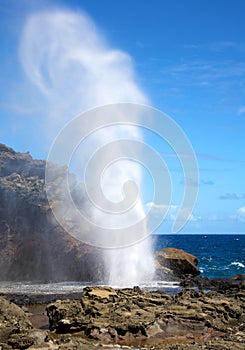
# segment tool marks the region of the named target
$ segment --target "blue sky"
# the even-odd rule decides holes
[[[134,81],[153,106],[171,116],[181,127],[189,139],[197,155],[200,173],[199,194],[192,220],[186,225],[186,231],[205,232],[245,232],[245,107],[245,2],[236,0],[193,1],[129,0],[46,1],[2,0],[0,4],[0,46],[1,50],[0,65],[0,133],[1,141],[19,151],[29,151],[35,158],[45,158],[52,138],[64,122],[56,119],[51,129],[44,132],[45,116],[48,107],[53,108],[28,81],[21,57],[21,42],[25,25],[30,15],[39,11],[52,12],[55,8],[78,13],[85,11],[95,24],[98,30],[110,47],[128,54],[134,71]],[[171,171],[176,193],[173,198],[173,214],[179,198],[178,192],[183,190],[183,176],[176,161],[166,154],[170,151],[162,146]],[[168,219],[160,230],[168,230]],[[158,141],[150,140],[157,147],[162,147]]]

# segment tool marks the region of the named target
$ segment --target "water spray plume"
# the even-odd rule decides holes
[[[69,11],[37,12],[28,17],[23,33],[20,48],[20,58],[30,86],[30,95],[34,85],[39,96],[39,102],[43,109],[45,123],[53,140],[47,160],[46,173],[46,186],[49,202],[57,221],[75,238],[91,245],[103,248],[104,254],[104,283],[116,286],[130,286],[143,284],[154,278],[154,263],[151,233],[159,226],[166,216],[171,203],[171,176],[164,161],[154,149],[144,142],[144,130],[149,130],[164,139],[173,149],[180,161],[185,178],[189,178],[198,183],[198,170],[195,155],[189,142],[181,129],[172,119],[161,112],[146,106],[150,101],[137,85],[131,57],[125,53],[111,48],[90,18],[83,13],[77,14]],[[197,188],[186,185],[185,192],[173,229],[174,233],[179,231],[188,220],[193,209],[197,194]],[[151,175],[155,188],[154,203],[147,211],[143,203],[143,166]],[[84,207],[78,207],[74,198],[74,185],[69,174],[72,169],[83,185]],[[62,173],[59,184],[54,183],[53,163],[67,166]],[[164,210],[161,217],[156,218],[154,209],[161,206]]]
[[[164,220],[171,205],[172,190],[170,173],[164,161],[156,151],[141,140],[134,140],[129,133],[126,138],[120,138],[108,142],[103,146],[95,150],[86,164],[83,182],[85,182],[87,209],[77,207],[73,201],[69,184],[69,177],[68,166],[59,190],[64,192],[61,198],[67,198],[61,207],[67,206],[61,212],[59,206],[53,207],[53,212],[57,220],[71,235],[80,240],[94,246],[105,248],[105,257],[109,272],[109,283],[121,286],[139,284],[147,282],[154,276],[154,264],[150,236]],[[171,118],[159,111],[150,107],[128,103],[101,106],[84,113],[70,122],[58,135],[51,148],[46,169],[46,180],[47,192],[51,205],[57,188],[53,184],[53,171],[52,164],[58,160],[63,164],[69,164],[74,152],[83,141],[92,136],[100,135],[112,128],[120,127],[123,131],[130,130],[129,126],[143,131],[147,129],[168,142],[178,156],[185,177],[198,183],[198,169],[194,152],[188,140],[182,130]],[[197,187],[191,186],[186,186],[182,202],[173,227],[173,232],[178,232],[190,218],[195,202],[197,194]],[[151,176],[155,187],[154,192],[153,204],[146,213],[142,201],[142,180],[140,170],[141,165],[145,167]],[[64,212],[69,213],[69,219],[77,223],[76,227],[89,227],[88,231],[78,231],[70,227],[69,222],[64,216]],[[160,216],[155,216],[155,210],[160,205],[163,209]],[[113,171],[102,181],[107,170],[112,167]],[[122,160],[129,159],[127,168]],[[111,175],[115,175],[116,183]],[[114,194],[113,201],[110,194]]]

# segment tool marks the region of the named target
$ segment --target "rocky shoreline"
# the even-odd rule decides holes
[[[59,293],[30,293],[12,292],[0,293],[0,350],[22,349],[85,350],[93,350],[98,348],[113,349],[144,349],[189,350],[194,349],[245,350],[245,275],[239,275],[229,279],[218,280],[202,278],[198,269],[198,259],[180,249],[168,248],[155,253],[156,281],[178,281],[180,287],[176,293],[167,293],[161,290],[147,291],[138,287],[123,289],[114,289],[110,287],[87,287],[81,292],[74,291]],[[103,268],[103,258],[100,250],[75,240],[55,221],[46,196],[44,181],[45,161],[35,160],[27,153],[19,153],[0,143],[0,281],[31,281],[35,283],[42,283],[71,281],[90,281],[94,283],[100,280],[106,280]],[[54,186],[60,182],[65,169],[54,165]],[[78,197],[76,189],[78,185],[74,182],[72,192],[77,205],[83,205],[83,196]],[[62,195],[59,201],[52,204],[59,205],[62,201]]]
[[[6,299],[17,300],[18,296],[10,295],[0,296],[0,350],[18,349],[80,349],[86,350],[99,348],[112,349],[122,348],[141,349],[166,349],[170,350],[185,349],[234,349],[240,350],[245,348],[245,276],[241,275],[234,278],[221,281],[204,279],[200,277],[187,278],[180,283],[186,285],[179,293],[171,295],[159,290],[146,292],[138,287],[121,289],[114,289],[110,287],[86,287],[82,294],[58,295],[53,295],[53,299],[59,299],[50,303],[51,299],[44,296],[39,296],[28,300],[42,304],[40,317],[46,317],[45,321],[49,323],[49,330],[44,327],[36,328],[38,323],[33,322],[33,306],[27,305],[20,307]],[[42,315],[46,308],[47,316]],[[209,285],[212,289],[205,289]]]

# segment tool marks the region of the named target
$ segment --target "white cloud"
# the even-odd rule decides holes
[[[216,214],[210,214],[212,215],[208,215],[207,217],[203,218],[208,221],[222,221],[224,220],[223,216]]]
[[[161,205],[153,203],[154,202],[150,202],[146,204],[145,203],[146,211],[152,210],[152,216],[153,216],[158,219],[161,217],[163,218],[166,217],[166,220],[174,221],[178,220],[181,221],[185,221],[186,219],[187,214],[189,217],[188,221],[197,221],[197,219],[194,215],[190,213],[190,209],[189,208],[185,208],[179,209],[181,208],[177,205],[171,205],[161,204]]]
[[[245,206],[240,208],[239,208],[236,213],[236,217],[239,221],[244,222],[245,222]]]
[[[239,116],[243,114],[245,114],[245,106],[241,106],[238,110],[237,113]]]
[[[201,44],[191,44],[187,45],[187,44],[181,46],[185,49],[200,50],[208,51],[221,52],[225,50],[232,50],[230,49],[242,50],[245,48],[236,42],[228,41],[220,41],[218,42],[207,43]]]
[[[167,79],[173,79],[178,82],[178,87],[195,86],[210,86],[217,87],[221,85],[225,87],[225,83],[229,80],[230,81],[236,82],[238,78],[244,76],[245,72],[245,66],[244,62],[224,60],[217,63],[213,61],[201,60],[193,60],[195,61],[182,62],[178,64],[174,65],[165,66],[161,71],[162,76],[165,80],[165,83]]]

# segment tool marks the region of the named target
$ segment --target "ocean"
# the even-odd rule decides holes
[[[201,272],[201,276],[212,278],[227,278],[239,274],[245,274],[245,234],[166,234],[158,235],[154,235],[154,247],[155,252],[168,247],[172,247],[181,249],[196,256],[199,261],[198,267]]]
[[[154,250],[157,251],[168,247],[172,247],[181,249],[196,256],[199,261],[198,267],[201,272],[201,276],[212,278],[227,278],[239,274],[245,274],[245,234],[167,234],[153,235],[154,246]],[[31,282],[12,282],[0,281],[0,293],[19,293],[25,295],[37,294],[41,295],[60,294],[67,294],[76,292],[80,293],[85,286],[93,285],[91,282],[67,282],[40,284],[34,284]],[[141,286],[147,290],[160,289],[170,293],[177,292],[181,290],[178,282],[164,281],[152,281]],[[105,283],[101,282],[102,286]]]

